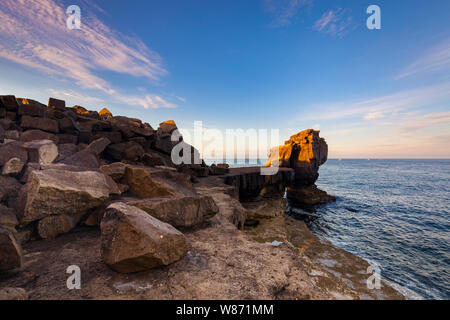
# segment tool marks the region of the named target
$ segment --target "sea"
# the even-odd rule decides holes
[[[320,176],[316,184],[321,189],[337,197],[337,201],[312,208],[303,208],[289,207],[287,212],[294,217],[305,221],[314,233],[330,241],[336,246],[365,259],[380,271],[382,277],[409,299],[450,299],[450,160],[392,159],[330,159],[319,169]],[[229,161],[230,167],[238,167],[263,165],[264,161],[250,160]]]

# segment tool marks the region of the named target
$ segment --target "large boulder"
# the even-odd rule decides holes
[[[19,105],[18,112],[19,115],[24,116],[24,115],[36,117],[44,117],[47,107],[44,105],[36,101],[30,99],[26,99],[22,98],[23,99],[17,99],[18,105]]]
[[[21,159],[17,158],[10,158],[5,164],[2,169],[2,175],[8,175],[15,176],[19,174],[22,170],[24,166],[24,164]]]
[[[20,159],[25,164],[28,160],[28,153],[26,149],[24,148],[22,143],[18,142],[12,142],[1,145],[0,146],[0,166],[2,166],[6,164],[9,160],[13,158],[17,158]]]
[[[5,203],[9,205],[13,205],[17,198],[17,196],[21,187],[21,185],[15,178],[6,176],[0,176],[0,203]]]
[[[135,142],[130,141],[128,142],[121,143],[109,145],[106,150],[106,154],[113,158],[115,160],[120,161],[124,160],[135,161],[141,159],[145,152],[142,146]]]
[[[23,255],[21,247],[16,238],[13,231],[7,228],[0,227],[0,271],[6,271],[22,267]]]
[[[66,144],[62,144],[58,145],[58,157],[56,160],[56,161],[60,161],[73,155],[78,152],[78,148],[75,144],[69,143],[64,143]]]
[[[99,160],[97,155],[92,152],[88,149],[84,149],[72,155],[67,157],[60,161],[60,163],[73,166],[78,166],[86,168],[99,168],[100,164]]]
[[[163,168],[152,168],[128,165],[123,178],[123,183],[129,186],[130,193],[142,198],[155,198],[179,195],[196,195],[193,185],[190,182],[190,177],[184,174]]]
[[[8,111],[17,111],[18,108],[18,104],[16,99],[15,96],[11,95],[2,95],[4,96],[0,96],[0,107],[4,108]]]
[[[42,165],[52,163],[58,156],[58,147],[50,140],[38,140],[36,141],[26,142],[23,146],[28,152],[30,162],[38,163]]]
[[[66,233],[75,228],[82,218],[85,213],[79,213],[81,214],[71,215],[64,214],[60,215],[54,215],[46,217],[40,220],[38,224],[37,230],[40,237],[44,239],[50,239],[54,238],[59,235]]]
[[[326,162],[328,154],[328,146],[324,139],[319,137],[319,131],[309,129],[292,136],[289,140],[285,142],[285,145],[273,148],[270,153],[269,158],[266,163],[266,167],[273,167],[277,166],[282,167],[287,167],[295,169],[295,185],[311,185],[315,183],[319,176],[318,170],[320,166]]]
[[[100,169],[104,174],[110,176],[114,181],[119,182],[124,176],[126,171],[127,165],[124,163],[120,162],[116,162],[111,164],[101,166]]]
[[[0,226],[1,226],[13,229],[18,225],[18,221],[14,210],[5,206],[1,204],[0,205]]]
[[[193,196],[177,197],[163,198],[145,199],[127,202],[130,205],[135,206],[145,211],[152,216],[175,227],[191,227],[201,223],[213,217],[219,210],[214,201],[210,196],[203,196]]]
[[[60,162],[67,165],[84,167],[87,168],[97,168],[101,165],[98,157],[106,148],[111,142],[106,138],[100,138],[90,143],[85,149],[78,152],[73,153],[73,154],[63,158]]]
[[[316,185],[311,185],[309,186],[299,186],[287,187],[287,199],[292,203],[296,205],[305,206],[312,206],[325,203],[336,200],[336,197],[329,195],[325,191],[318,189]]]
[[[58,133],[59,131],[59,126],[57,121],[49,118],[34,117],[28,116],[23,116],[21,120],[21,126],[26,129],[37,129],[50,132],[53,133]]]
[[[114,186],[117,190],[117,186],[110,178],[99,172],[95,171],[75,171],[65,170],[62,164],[59,168],[55,165],[55,169],[48,169],[40,171],[31,171],[28,179],[28,183],[21,188],[19,195],[19,199],[18,214],[20,218],[21,225],[26,225],[31,222],[53,215],[66,215],[75,216],[88,213],[91,209],[96,208],[109,199],[111,195],[115,193]]]
[[[36,140],[50,140],[57,144],[59,143],[59,139],[57,135],[39,130],[28,130],[24,132],[23,132],[20,137],[20,141],[27,142],[28,142]]]
[[[101,255],[104,262],[115,271],[123,273],[129,273],[143,271],[159,266],[169,265],[181,259],[187,252],[189,248],[186,238],[183,234],[170,225],[154,218],[141,209],[118,202],[110,205],[107,209],[104,217],[101,223]]]
[[[60,100],[55,98],[49,98],[48,105],[48,107],[54,108],[65,111],[66,104],[64,100]]]

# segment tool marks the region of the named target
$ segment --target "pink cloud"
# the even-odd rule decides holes
[[[66,25],[66,20],[68,16],[65,12],[65,7],[57,0],[28,1],[24,0],[2,0],[0,4],[0,57],[21,65],[64,79],[72,81],[78,86],[82,88],[99,90],[118,99],[118,93],[108,81],[99,75],[101,71],[109,71],[157,81],[168,73],[163,67],[161,57],[149,48],[139,39],[128,37],[110,28],[97,18],[93,13],[87,10],[91,7],[101,12],[99,8],[87,1],[82,1],[87,5],[82,5],[81,9],[82,19],[81,30],[69,30]],[[173,107],[171,103],[157,99],[152,106]],[[137,102],[138,105],[148,104]]]

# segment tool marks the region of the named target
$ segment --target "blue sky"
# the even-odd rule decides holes
[[[202,120],[204,127],[224,130],[228,128],[280,128],[280,143],[296,132],[308,128],[320,129],[330,148],[330,157],[397,158],[450,157],[450,1],[339,1],[311,0],[185,1],[73,1],[46,0],[34,1],[3,0],[0,4],[0,94],[13,94],[46,102],[49,96],[65,99],[69,105],[78,104],[97,111],[106,106],[114,113],[143,119],[156,127],[159,122],[173,118],[181,128],[192,128],[194,120]],[[81,30],[67,30],[65,9],[72,4],[81,7]],[[367,7],[373,3],[381,8],[381,30],[370,30],[366,27]]]

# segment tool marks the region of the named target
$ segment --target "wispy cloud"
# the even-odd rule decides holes
[[[154,109],[163,107],[164,108],[174,108],[178,107],[174,104],[157,95],[150,95],[142,96],[132,95],[127,96],[122,96],[118,97],[118,101],[130,105],[134,105],[143,107],[146,109]]]
[[[393,113],[416,108],[426,109],[428,107],[440,102],[444,102],[450,100],[450,82],[442,84],[402,91],[396,93],[375,98],[371,98],[354,101],[342,101],[326,103],[318,105],[314,105],[311,109],[318,111],[304,116],[307,119],[314,120],[330,120],[347,118],[352,117],[358,117],[365,118],[369,120],[376,118],[381,118],[381,115],[386,116]]]
[[[364,117],[365,120],[374,120],[379,119],[384,117],[384,114],[381,112],[371,112],[367,114]]]
[[[291,24],[301,8],[305,7],[309,7],[313,5],[314,0],[264,0],[264,8],[272,17],[271,27],[281,27],[286,26]]]
[[[422,115],[418,117],[408,120],[404,122],[399,126],[398,130],[403,133],[409,133],[417,131],[426,128],[433,127],[450,124],[450,112],[445,112],[443,113],[434,113]]]
[[[314,30],[335,36],[341,36],[345,34],[347,30],[352,24],[352,18],[350,15],[350,9],[342,9],[340,8],[336,10],[332,10],[325,12],[319,20],[317,20],[313,27]]]
[[[449,37],[433,47],[427,50],[422,56],[412,63],[401,72],[395,79],[399,79],[419,74],[425,73],[429,73],[437,71],[446,70],[450,70],[450,37]]]
[[[97,18],[93,13],[88,10],[91,6],[82,6],[82,25],[81,30],[69,30],[66,26],[67,15],[63,6],[59,0],[43,0],[37,1],[15,0],[2,0],[0,4],[0,57],[36,70],[71,81],[81,88],[98,90],[119,100],[120,92],[116,89],[100,74],[104,72],[113,72],[156,81],[168,73],[163,67],[161,57],[149,48],[139,39],[126,36],[110,28]],[[151,106],[174,107],[171,103],[149,95],[144,97],[142,101],[136,101],[136,105]],[[94,5],[96,11],[102,10]],[[88,0],[82,2],[91,4]]]
[[[101,98],[89,96],[72,90],[57,90],[50,88],[46,90],[51,94],[51,95],[62,98],[67,99],[71,99],[74,101],[78,101],[78,103],[84,102],[87,103],[100,103],[105,101]]]

